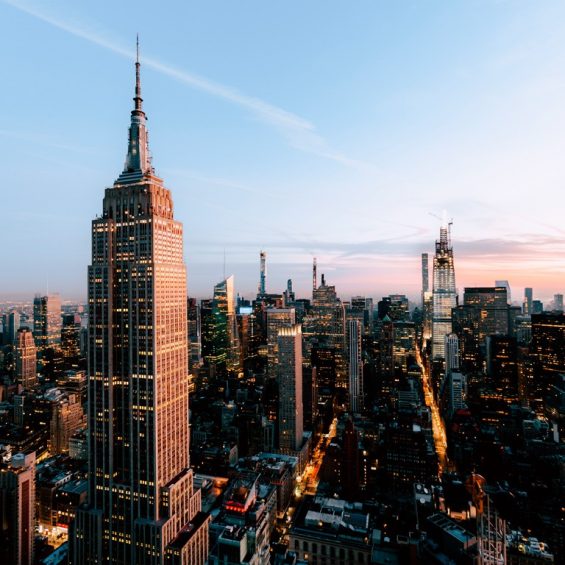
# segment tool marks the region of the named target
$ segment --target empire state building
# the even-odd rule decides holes
[[[128,150],[124,170],[104,196],[102,215],[92,222],[92,262],[88,270],[89,325],[88,386],[89,482],[88,503],[79,509],[70,538],[70,564],[205,564],[208,554],[208,515],[201,512],[200,490],[194,492],[189,457],[187,310],[186,271],[183,261],[183,226],[174,219],[171,194],[153,169],[149,153],[145,114],[142,107],[139,56],[136,63],[135,105],[131,115]]]

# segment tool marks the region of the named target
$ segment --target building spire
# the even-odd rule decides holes
[[[135,65],[136,69],[136,76],[135,95],[134,99],[136,111],[142,111],[142,103],[141,92],[140,69],[139,44],[139,34],[137,34],[136,41],[136,61]]]
[[[146,128],[146,116],[143,110],[142,104],[143,100],[141,96],[140,61],[139,52],[139,36],[137,36],[136,43],[136,58],[135,65],[136,75],[134,103],[134,108],[131,113],[131,124],[129,130],[129,136],[128,151],[125,164],[124,169],[117,182],[121,183],[138,181],[146,174],[154,174],[148,144],[148,136]]]

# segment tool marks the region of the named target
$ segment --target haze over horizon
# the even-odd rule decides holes
[[[298,296],[310,296],[312,257],[343,298],[359,294],[376,297],[399,292],[416,299],[420,291],[420,253],[432,253],[444,208],[454,220],[453,241],[457,286],[493,286],[495,279],[509,279],[514,300],[520,300],[527,285],[545,302],[564,289],[565,230],[562,226],[562,194],[565,181],[565,47],[560,36],[565,7],[561,2],[500,2],[406,3],[392,6],[367,1],[351,6],[291,2],[282,7],[252,1],[244,8],[225,2],[221,10],[175,2],[167,12],[149,2],[98,3],[89,6],[60,1],[49,3],[0,1],[4,48],[0,59],[5,79],[0,147],[3,157],[3,229],[11,244],[2,246],[2,299],[30,297],[47,289],[72,299],[84,300],[90,249],[90,221],[101,212],[100,198],[122,170],[133,93],[135,33],[141,37],[143,94],[155,169],[172,191],[176,218],[184,223],[189,295],[208,298],[225,273],[236,275],[236,288],[245,298],[255,294],[259,277],[259,250],[268,251],[268,291],[281,292],[292,277]]]

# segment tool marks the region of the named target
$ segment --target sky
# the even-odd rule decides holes
[[[124,166],[134,83],[135,37],[140,36],[143,95],[154,167],[174,196],[175,217],[183,222],[189,295],[206,298],[224,275],[234,274],[238,293],[250,298],[257,290],[260,250],[267,251],[268,291],[281,293],[290,277],[299,296],[310,295],[312,258],[343,298],[405,293],[417,300],[421,288],[420,253],[432,253],[444,210],[451,219],[457,286],[490,286],[496,278],[510,281],[513,299],[520,300],[527,285],[544,301],[565,290],[565,45],[564,37],[565,2],[548,0],[304,1],[103,1],[96,2],[0,0],[0,136],[1,190],[0,299],[31,298],[36,292],[60,292],[64,298],[84,300],[90,251],[90,222],[101,211],[104,188],[112,185]]]

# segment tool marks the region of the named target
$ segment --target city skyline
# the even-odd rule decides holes
[[[159,6],[145,0],[87,5],[55,0],[46,7],[33,0],[0,0],[7,43],[2,107],[7,110],[0,133],[6,201],[2,226],[5,239],[0,309],[0,562],[24,565],[362,565],[392,563],[558,564],[565,562],[565,330],[561,201],[565,71],[560,25],[565,8],[552,1],[543,9],[531,0],[404,1],[402,5],[362,0],[352,6],[320,2],[195,4],[178,1]]]
[[[125,58],[134,58],[134,31],[140,31],[150,114],[154,120],[151,141],[160,173],[177,189],[176,216],[190,227],[185,241],[189,296],[210,297],[225,268],[235,275],[236,291],[251,297],[259,284],[259,250],[267,251],[267,291],[282,291],[291,277],[298,296],[309,296],[312,257],[341,295],[405,293],[416,300],[420,290],[419,259],[422,252],[431,253],[440,222],[432,216],[445,209],[454,220],[453,235],[458,287],[492,285],[495,279],[508,279],[518,302],[525,287],[533,287],[535,297],[547,301],[562,289],[564,237],[557,206],[550,205],[562,186],[565,113],[561,101],[565,83],[558,26],[564,6],[480,2],[428,8],[409,4],[409,10],[363,4],[355,11],[307,7],[299,16],[266,8],[241,13],[226,4],[222,12],[176,6],[182,17],[173,18],[174,10],[153,19],[150,5],[133,11],[130,3],[111,10],[51,4],[48,10],[36,3],[0,2],[1,17],[8,22],[5,39],[13,47],[2,63],[9,80],[3,107],[11,109],[0,134],[6,184],[14,189],[6,203],[5,230],[18,236],[18,246],[3,247],[4,275],[0,297],[23,299],[48,290],[79,301],[86,298],[85,266],[90,244],[80,228],[97,210],[98,191],[121,165],[124,119],[130,84],[120,71]],[[322,18],[314,43],[310,28],[315,17]],[[171,31],[171,42],[159,41],[168,25]],[[38,244],[48,234],[49,254]],[[77,196],[76,176],[86,177]]]

